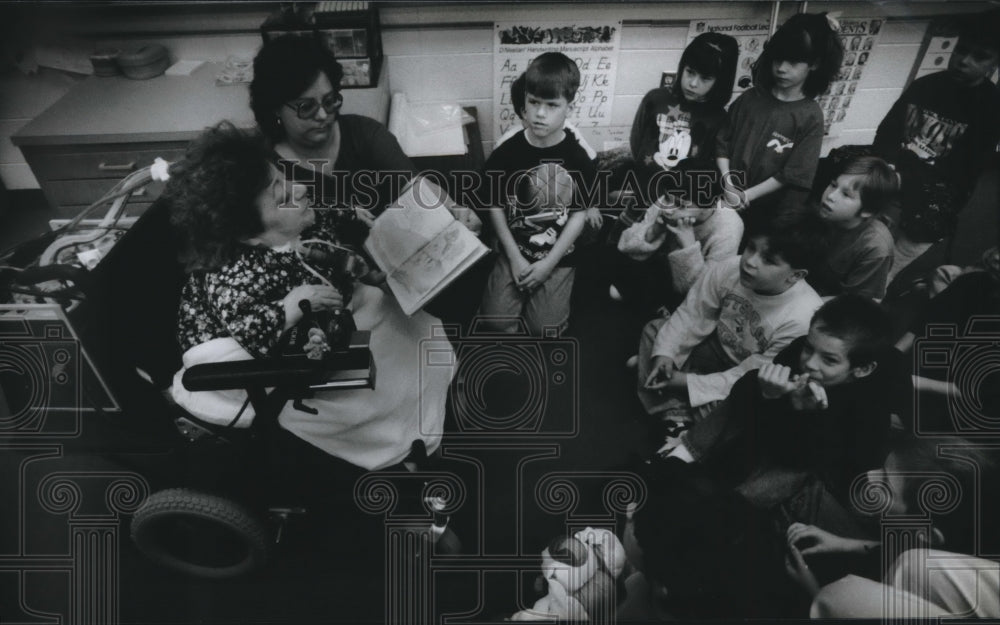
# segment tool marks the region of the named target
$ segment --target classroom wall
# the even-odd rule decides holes
[[[888,19],[839,136],[826,141],[824,150],[843,143],[870,143],[877,124],[907,83],[931,17],[985,9],[984,2],[866,3],[822,2],[796,3],[746,2],[706,3],[682,2],[591,4],[552,3],[527,5],[510,3],[470,5],[389,3],[382,4],[383,41],[390,90],[405,92],[411,102],[456,102],[477,107],[485,153],[493,147],[492,23],[497,20],[545,21],[556,20],[623,19],[620,53],[611,123],[618,130],[627,130],[643,93],[658,85],[661,71],[674,71],[686,41],[689,20],[736,17],[768,20],[777,5],[779,22],[804,5],[808,11],[841,11],[844,17],[884,17]],[[250,4],[216,3],[191,5],[103,7],[86,10],[49,5],[37,10],[62,18],[50,20],[37,35],[39,41],[72,37],[87,44],[135,47],[148,42],[164,43],[175,59],[223,61],[230,55],[252,57],[260,42],[257,28],[276,3]],[[80,77],[46,69],[37,76],[0,76],[0,175],[8,189],[38,188],[19,151],[9,141],[10,135],[56,100]],[[609,132],[589,132],[592,144],[600,150]]]
[[[659,84],[661,72],[675,70],[687,41],[688,24],[691,19],[746,18],[768,21],[773,3],[755,3],[696,4],[619,5],[582,10],[574,6],[557,5],[535,8],[530,14],[518,7],[492,7],[477,11],[475,25],[462,21],[468,14],[453,15],[440,8],[411,9],[388,12],[382,19],[390,28],[383,33],[392,90],[405,92],[412,102],[456,101],[478,107],[485,152],[489,153],[493,146],[492,109],[493,88],[492,77],[492,21],[518,19],[563,20],[616,17],[625,20],[621,35],[619,63],[611,125],[627,131],[643,94]],[[888,18],[872,60],[866,69],[839,136],[825,140],[824,153],[836,145],[872,142],[877,125],[906,85],[932,15],[983,9],[983,4],[961,3],[957,4],[929,3],[916,7],[900,3],[825,3],[809,2],[808,11],[840,11],[843,17],[884,17]],[[601,140],[613,133],[585,131],[596,150],[602,149]],[[796,10],[786,2],[779,16],[779,24]]]

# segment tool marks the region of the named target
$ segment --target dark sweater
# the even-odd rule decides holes
[[[717,169],[714,161],[716,134],[726,121],[726,110],[721,107],[703,103],[689,102],[677,96],[672,88],[657,88],[648,92],[639,105],[631,128],[630,145],[635,164],[635,171],[642,195],[643,206],[647,206],[664,193],[672,191],[695,203],[699,183],[704,184],[707,179],[714,183],[717,176]],[[677,153],[679,161],[672,165],[656,160],[663,142],[669,139],[671,135],[689,135],[690,147]],[[695,171],[709,174],[699,178]],[[674,173],[667,175],[668,165]]]
[[[759,467],[772,466],[815,473],[843,506],[848,503],[851,482],[860,474],[881,466],[887,453],[891,412],[907,414],[912,400],[912,382],[904,366],[902,353],[887,347],[878,358],[876,370],[864,378],[826,389],[829,407],[825,410],[795,411],[787,397],[768,399],[762,398],[757,370],[746,374],[735,384],[729,396],[719,408],[685,434],[685,443],[695,457],[725,467],[727,474],[738,482]],[[805,337],[800,337],[779,353],[773,362],[789,366],[796,373]]]
[[[402,150],[394,136],[380,123],[370,118],[358,115],[340,115],[339,120],[341,139],[340,149],[336,161],[331,168],[324,167],[325,175],[292,164],[291,173],[294,180],[309,187],[315,204],[327,207],[362,207],[377,213],[398,196],[399,192],[415,171],[414,165]]]

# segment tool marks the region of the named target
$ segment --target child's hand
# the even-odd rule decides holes
[[[791,523],[786,532],[787,543],[791,547],[796,547],[802,555],[809,555],[835,553],[846,553],[855,551],[855,540],[836,535],[815,526],[801,523]]]
[[[722,205],[727,206],[735,210],[743,210],[749,206],[749,202],[745,191],[724,180],[722,184],[723,191],[720,197],[720,201]]]
[[[535,262],[527,266],[518,276],[516,280],[518,287],[527,292],[532,292],[543,284],[550,276],[555,265],[546,258]]]
[[[792,393],[790,397],[793,408],[797,410],[824,410],[828,408],[828,399],[824,388],[815,381],[808,380],[806,384]]]
[[[815,576],[805,561],[801,552],[794,545],[789,544],[785,558],[785,566],[786,572],[793,581],[798,585],[811,597],[815,597],[820,590],[820,586]]]
[[[644,382],[644,387],[649,390],[661,390],[668,387],[672,379],[678,375],[675,365],[671,359],[665,356],[655,356],[651,362],[650,372]]]
[[[531,264],[528,260],[523,257],[520,253],[513,253],[509,259],[510,269],[516,283],[520,289],[520,276],[527,271]]]
[[[586,225],[593,229],[598,230],[603,226],[603,216],[600,210],[595,207],[590,207],[585,210],[585,221]]]
[[[759,369],[758,376],[762,397],[766,399],[776,399],[791,393],[805,386],[808,381],[808,376],[793,376],[789,367],[768,362]]]
[[[682,217],[673,221],[666,221],[665,226],[671,233],[675,241],[675,248],[682,249],[692,246],[696,243],[696,238],[694,233],[695,217]]]

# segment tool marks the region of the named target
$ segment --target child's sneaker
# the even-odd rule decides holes
[[[627,360],[625,364],[628,369],[636,369],[638,365],[638,354],[630,356]]]
[[[611,300],[619,302],[624,300],[623,296],[619,291],[614,284],[609,285],[609,291],[608,293]]]

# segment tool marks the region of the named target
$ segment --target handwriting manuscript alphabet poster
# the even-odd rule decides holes
[[[581,83],[568,120],[579,127],[606,126],[610,124],[618,62],[621,21],[599,22],[554,22],[525,24],[520,22],[496,23],[494,30],[494,98],[495,136],[499,137],[512,128],[521,126],[510,99],[510,86],[537,55],[552,51],[561,52],[576,61],[581,73]]]

